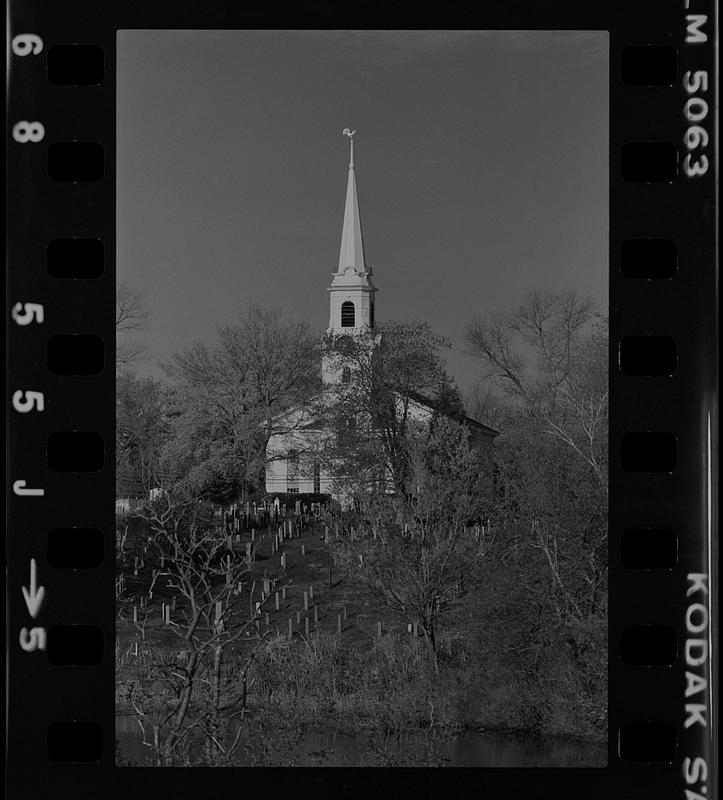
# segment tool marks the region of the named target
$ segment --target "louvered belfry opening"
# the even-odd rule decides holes
[[[355,309],[354,304],[350,301],[345,301],[341,307],[341,327],[355,327]]]

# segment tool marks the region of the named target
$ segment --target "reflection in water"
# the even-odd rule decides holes
[[[537,739],[517,736],[466,731],[454,736],[429,735],[425,732],[396,736],[310,732],[304,734],[294,750],[293,761],[296,766],[366,766],[379,764],[407,766],[437,764],[441,766],[464,767],[604,767],[607,762],[605,745],[551,737]],[[116,720],[116,736],[122,758],[139,765],[149,763],[149,748],[143,745],[139,725],[131,715],[117,715]],[[244,751],[238,751],[238,766],[245,766]]]

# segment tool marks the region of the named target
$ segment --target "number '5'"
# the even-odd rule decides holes
[[[17,324],[22,326],[30,324],[34,321],[40,324],[44,322],[44,309],[43,305],[35,303],[22,303],[18,302],[13,306],[11,314],[13,319]]]
[[[14,409],[21,413],[26,413],[33,410],[44,411],[44,396],[41,392],[26,390],[17,390],[13,395],[12,401]]]

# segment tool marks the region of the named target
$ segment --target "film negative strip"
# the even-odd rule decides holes
[[[565,81],[582,68],[576,54],[550,74],[562,76],[559,87],[523,76],[510,52],[563,51],[569,44],[566,34],[596,32],[604,43],[609,110],[590,94],[589,114],[609,121],[608,151],[604,155],[609,186],[609,468],[592,455],[586,463],[607,473],[600,480],[609,488],[606,543],[598,577],[580,572],[577,581],[605,588],[605,614],[580,611],[560,652],[593,646],[594,635],[580,630],[607,630],[604,700],[597,715],[605,720],[601,759],[588,758],[585,724],[571,722],[577,711],[554,727],[555,693],[524,701],[547,721],[534,724],[500,712],[492,695],[484,695],[485,720],[493,721],[464,732],[459,716],[435,706],[437,686],[464,679],[450,646],[443,663],[422,617],[408,623],[409,634],[433,646],[435,677],[418,678],[427,734],[445,756],[435,763],[418,738],[375,762],[357,759],[361,743],[369,740],[369,730],[355,738],[312,739],[305,752],[344,750],[346,761],[319,755],[266,761],[264,743],[283,738],[262,701],[249,710],[246,692],[265,685],[270,708],[275,690],[282,701],[281,715],[300,714],[298,696],[263,681],[282,669],[268,653],[254,689],[246,686],[247,664],[232,663],[230,670],[244,679],[241,719],[262,720],[250,723],[257,755],[246,761],[233,759],[235,745],[246,735],[239,726],[233,747],[220,744],[219,728],[208,728],[210,701],[174,736],[191,741],[200,729],[220,750],[204,761],[202,748],[184,763],[247,766],[317,766],[304,772],[275,769],[262,772],[266,790],[327,791],[349,794],[384,786],[386,792],[427,795],[447,788],[509,796],[716,798],[717,716],[712,675],[717,646],[717,4],[711,1],[414,5],[392,14],[380,3],[341,7],[315,3],[312,8],[251,8],[221,3],[9,2],[8,69],[8,785],[12,797],[125,796],[128,792],[192,795],[233,788],[238,772],[152,769],[153,765],[179,766],[163,743],[170,734],[142,704],[155,692],[174,713],[190,683],[188,660],[150,677],[162,661],[166,629],[178,629],[176,598],[156,577],[167,575],[169,553],[154,556],[142,545],[125,563],[116,512],[125,514],[128,491],[119,488],[117,295],[127,276],[116,268],[120,248],[129,249],[131,203],[138,202],[148,220],[143,247],[158,257],[160,241],[170,229],[156,228],[154,204],[170,203],[174,190],[125,162],[121,176],[117,135],[141,148],[145,120],[161,118],[169,139],[148,141],[147,166],[162,162],[187,105],[199,104],[195,149],[228,148],[228,132],[217,134],[233,118],[240,149],[256,153],[240,173],[253,185],[253,159],[262,159],[242,125],[250,125],[251,110],[270,121],[285,119],[276,112],[276,79],[263,83],[279,53],[291,53],[293,34],[321,32],[318,96],[327,97],[329,115],[375,115],[373,98],[388,103],[389,137],[396,138],[401,180],[409,179],[413,191],[427,190],[432,179],[440,195],[463,184],[446,184],[420,149],[413,168],[403,146],[393,85],[374,82],[373,70],[381,63],[413,80],[402,91],[410,110],[429,102],[430,128],[443,131],[451,108],[483,106],[491,127],[503,107],[515,109],[517,126],[500,139],[481,139],[480,163],[508,161],[507,175],[531,168],[517,165],[514,153],[543,146],[544,120],[566,112]],[[213,618],[201,653],[221,653],[232,634],[231,589],[238,600],[243,582],[227,577],[238,560],[245,581],[251,571],[250,617],[237,634],[269,642],[276,613],[288,597],[279,580],[312,552],[326,575],[327,561],[331,556],[318,548],[345,525],[340,503],[322,507],[324,473],[315,462],[307,492],[289,450],[279,490],[273,466],[266,465],[265,489],[250,502],[243,494],[214,502],[215,528],[227,542],[224,585],[230,591],[207,605]],[[322,591],[300,566],[290,597],[306,579],[309,584],[287,608],[275,640],[312,647],[312,633],[326,620],[335,648],[346,630],[351,653],[343,679],[351,681],[354,660],[362,664],[369,646],[353,649],[356,639],[382,639],[385,627],[398,648],[417,647],[393,633],[392,616],[372,617],[358,598],[340,601],[331,571],[340,569],[342,549],[328,563],[329,600],[315,604],[313,593]],[[332,297],[330,327],[374,329],[374,286],[365,266],[354,175],[354,129],[343,130],[352,142],[340,260],[329,294]],[[121,633],[134,630],[136,664],[144,663],[147,676],[135,673],[135,698],[125,695],[149,757],[133,759],[116,733],[117,682],[122,666],[130,662]],[[480,61],[479,70],[500,69],[495,111],[479,93],[462,97],[466,61],[455,61],[460,40],[452,34],[500,33],[477,42],[477,52],[499,50],[499,62]],[[540,214],[548,230],[558,225],[543,209],[565,190],[564,177],[584,166],[579,152],[569,169],[560,152],[556,168],[561,184],[541,184],[531,207],[520,183],[507,218],[508,242],[524,239],[520,218]],[[276,193],[257,201],[273,219],[258,223],[258,237],[273,242],[276,222],[297,226],[313,241],[312,202],[289,211]],[[514,672],[503,678],[499,704],[508,710],[520,692],[551,685],[559,676],[534,662],[537,684]],[[362,714],[350,698],[363,696],[371,709],[382,663],[366,661],[366,672],[344,698],[328,687],[329,702]],[[236,52],[266,54],[251,62],[255,81],[269,92],[254,106],[250,95],[234,96]],[[211,236],[198,227],[205,248],[219,232],[206,190],[190,185],[182,214],[194,208],[214,231]],[[223,294],[244,289],[237,304],[297,286],[287,278],[277,289],[249,273],[243,284],[229,282]],[[557,548],[539,537],[540,517],[533,518],[536,552],[546,554],[554,591],[566,595]],[[171,308],[164,320],[172,339],[180,331],[168,320],[186,316],[190,331],[211,331],[225,316],[195,326],[196,302]],[[202,71],[216,49],[227,59],[226,87],[216,95],[202,83],[209,74]],[[393,697],[402,692],[401,684],[381,697],[375,732],[395,730]],[[414,66],[399,56],[433,49],[443,59],[414,78]],[[343,56],[358,66],[350,75],[335,70],[329,49],[333,33]],[[490,540],[497,511],[466,530],[477,542]],[[477,665],[479,683],[494,683],[494,646]],[[586,402],[574,407],[594,452],[594,428]],[[513,251],[495,250],[494,224],[483,242],[479,269],[484,269],[486,250],[506,258]],[[299,103],[287,111],[316,126],[324,103],[308,111]],[[374,69],[362,54],[369,41],[351,34],[375,31],[376,58]],[[285,187],[272,151],[264,155],[268,181]],[[501,431],[465,417],[482,441],[493,440]],[[320,766],[406,766],[414,769],[322,770]],[[139,497],[147,504],[171,495],[147,485]],[[504,621],[506,602],[473,613]],[[227,117],[229,102],[249,103],[248,117]],[[210,284],[227,280],[222,270],[197,264],[197,272],[213,276]],[[579,720],[597,714],[581,689]],[[463,773],[429,769],[432,764],[480,767]],[[359,111],[337,99],[352,85]],[[486,202],[504,204],[503,178]],[[134,107],[132,87],[154,87]],[[323,172],[327,165],[307,155],[297,160]],[[402,212],[380,202],[377,220]],[[525,729],[508,745],[499,729]],[[266,31],[269,38],[251,43],[242,33]],[[486,285],[505,281],[490,265]],[[249,566],[257,547],[264,574]],[[156,325],[166,358],[174,350]],[[161,271],[155,283],[175,280],[171,270]],[[193,164],[178,163],[175,169],[194,176]],[[455,100],[434,107],[435,92]],[[550,127],[566,143],[565,123]],[[194,48],[194,35],[202,35],[208,49]],[[535,112],[534,94],[542,91],[546,100]],[[442,306],[445,288],[430,290]],[[221,179],[209,179],[212,191],[223,189]],[[296,86],[293,70],[278,75]],[[594,661],[569,662],[593,671]],[[146,63],[139,52],[163,55]],[[476,291],[468,272],[466,294]],[[478,760],[459,753],[484,751]],[[169,701],[164,684],[179,693]],[[172,106],[160,101],[175,90]],[[429,232],[442,225],[428,217]],[[185,640],[194,653],[192,629]],[[358,603],[349,621],[347,604]],[[462,145],[448,139],[447,151]]]

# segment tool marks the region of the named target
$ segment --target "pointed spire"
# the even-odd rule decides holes
[[[338,271],[340,273],[348,267],[352,267],[358,272],[366,272],[356,186],[354,164],[354,144],[353,137],[355,132],[346,127],[342,133],[350,138],[350,158],[343,228]]]

